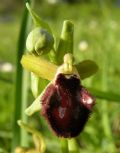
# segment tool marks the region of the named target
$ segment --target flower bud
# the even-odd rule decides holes
[[[41,99],[42,105],[41,113],[48,123],[56,135],[58,136],[67,138],[74,137],[78,136],[83,129],[92,111],[92,109],[95,103],[95,100],[88,91],[88,90],[84,88],[81,84],[80,77],[74,74],[71,74],[67,75],[62,73],[58,73],[55,78],[53,82],[47,87]]]
[[[39,55],[48,53],[53,47],[54,42],[54,38],[53,37],[47,30],[40,27],[37,27],[31,31],[28,36],[26,42],[26,47],[29,52],[35,52]]]

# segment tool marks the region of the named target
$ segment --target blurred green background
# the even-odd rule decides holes
[[[83,80],[83,84],[88,87],[94,88],[103,91],[110,91],[119,94],[120,92],[120,0],[51,0],[36,0],[34,6],[35,10],[42,18],[50,23],[52,29],[54,34],[59,37],[61,31],[63,20],[68,19],[72,20],[75,26],[74,43],[74,55],[77,61],[81,61],[85,59],[92,59],[98,64],[99,68],[99,72],[92,77],[85,80]],[[10,151],[12,136],[12,124],[14,113],[14,102],[15,80],[15,76],[17,48],[17,44],[21,21],[22,17],[23,9],[24,2],[20,0],[1,0],[0,5],[0,153],[9,153]],[[77,142],[80,147],[80,153],[120,153],[120,102],[97,99],[97,103],[95,107],[94,111],[86,126],[84,130],[77,139]],[[46,125],[46,122],[37,113],[30,120],[31,124],[39,128],[46,138],[46,141],[49,148],[49,152],[54,153],[59,153],[59,143],[58,139],[49,130]],[[30,92],[29,104],[34,100]],[[53,146],[58,149],[52,150]]]

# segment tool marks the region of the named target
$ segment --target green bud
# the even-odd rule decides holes
[[[37,27],[31,31],[28,36],[26,42],[26,47],[29,52],[35,52],[39,55],[48,53],[53,47],[54,42],[54,38],[53,38],[52,34],[50,34],[47,30],[40,27]]]

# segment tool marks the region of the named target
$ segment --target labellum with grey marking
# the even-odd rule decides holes
[[[83,129],[92,111],[92,109],[95,103],[95,100],[87,90],[81,84],[81,82],[78,76],[74,74],[67,75],[60,73],[59,72],[56,76],[55,80],[48,86],[41,99],[42,105],[41,113],[45,118],[52,129],[57,136],[68,138],[74,137],[78,136]]]

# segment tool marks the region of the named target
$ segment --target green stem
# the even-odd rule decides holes
[[[15,84],[16,82],[15,89],[15,101],[14,112],[15,110],[14,114],[13,127],[13,131],[12,152],[14,152],[14,149],[18,146],[20,146],[21,136],[21,132],[20,128],[17,124],[17,120],[21,118],[22,101],[22,94],[23,84],[22,80],[23,76],[23,71],[22,67],[20,63],[20,61],[24,52],[25,47],[26,33],[28,17],[28,12],[25,6],[24,10],[23,17],[22,21],[21,26],[19,37],[18,44],[17,55],[16,72],[16,79]],[[30,0],[27,1],[30,2]]]
[[[79,148],[75,138],[71,138],[73,139],[68,139],[68,143],[69,153],[79,153]]]
[[[24,70],[23,71],[22,86],[22,99],[21,103],[22,101],[21,112],[21,117],[22,121],[27,122],[28,117],[27,116],[25,113],[26,112],[24,112],[28,105],[27,103],[28,101],[28,83],[29,79],[28,81],[29,76],[28,72]],[[28,146],[28,136],[27,132],[22,129],[21,130],[21,146]]]
[[[63,139],[63,137],[60,141],[61,145],[61,152],[64,153],[69,153],[68,147],[68,143],[67,139]]]

